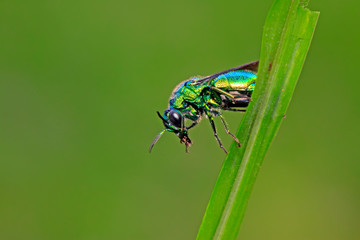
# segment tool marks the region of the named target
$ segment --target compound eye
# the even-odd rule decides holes
[[[182,116],[180,113],[174,110],[171,110],[169,113],[169,119],[171,123],[175,126],[179,128],[181,128]]]

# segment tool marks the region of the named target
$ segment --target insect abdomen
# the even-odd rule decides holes
[[[248,71],[231,71],[233,72],[226,73],[221,75],[214,79],[211,83],[212,86],[225,90],[232,91],[252,91],[254,88],[257,75],[255,73]]]

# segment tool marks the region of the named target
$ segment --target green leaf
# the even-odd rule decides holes
[[[290,0],[275,0],[268,14],[264,27],[258,75],[252,101],[240,125],[237,136],[242,145],[240,149],[233,144],[223,166],[215,186],[201,225],[197,236],[198,240],[209,239],[236,239],[247,205],[250,194],[257,175],[265,155],[276,134],[288,107],[309,48],[316,25],[319,13],[311,11],[305,7],[308,1]]]

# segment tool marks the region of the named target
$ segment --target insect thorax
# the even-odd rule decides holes
[[[184,81],[177,86],[174,90],[169,101],[169,107],[179,110],[183,114],[188,118],[195,121],[198,119],[202,112],[201,111],[205,104],[202,95],[203,90],[208,86],[204,85],[195,85],[194,82],[195,77],[191,79]]]

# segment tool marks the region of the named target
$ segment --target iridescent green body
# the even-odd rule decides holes
[[[239,71],[234,71],[223,74],[205,84],[198,84],[197,81],[202,77],[194,77],[181,83],[177,86],[175,88],[170,98],[169,104],[169,108],[173,108],[179,111],[187,118],[196,121],[201,115],[197,114],[199,109],[205,109],[210,111],[210,108],[221,108],[224,100],[221,97],[222,93],[213,89],[212,87],[222,90],[229,93],[232,92],[237,92],[237,95],[251,96],[251,94],[255,87],[256,73],[245,70],[237,70]]]
[[[213,118],[219,116],[224,126],[227,133],[233,137],[236,142],[240,145],[236,137],[231,134],[222,115],[221,110],[244,111],[251,99],[251,95],[254,90],[255,85],[258,62],[253,62],[248,64],[205,77],[196,76],[182,82],[176,86],[171,95],[168,108],[164,112],[163,117],[158,113],[159,116],[163,121],[165,128],[155,139],[149,151],[165,131],[174,132],[187,147],[191,145],[191,141],[188,135],[188,130],[197,124],[201,119],[204,114],[209,118],[215,136],[221,148],[226,151],[217,135]],[[191,125],[185,126],[185,119],[192,121]]]

